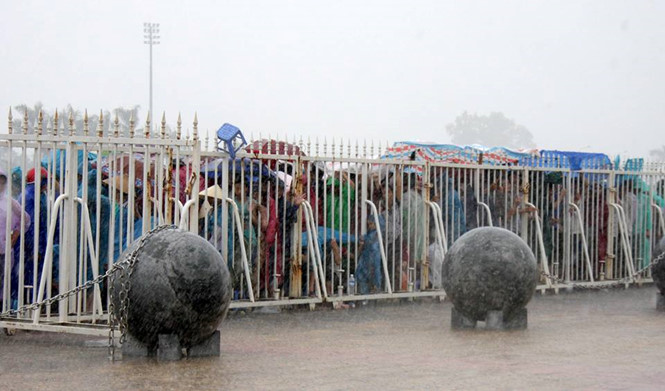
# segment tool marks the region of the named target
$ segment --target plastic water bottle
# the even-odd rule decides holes
[[[351,295],[355,295],[355,285],[356,283],[355,278],[353,274],[350,274],[348,282],[348,294]]]

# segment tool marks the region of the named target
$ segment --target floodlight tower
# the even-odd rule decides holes
[[[158,45],[160,42],[159,27],[159,23],[144,23],[144,44],[149,44],[149,110],[149,114],[151,119],[150,126],[150,133],[152,133],[152,127],[154,122],[153,105],[153,74],[152,69],[153,59],[153,45]]]

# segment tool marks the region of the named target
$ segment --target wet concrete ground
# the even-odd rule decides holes
[[[105,348],[85,346],[91,337],[21,332],[12,337],[0,336],[0,390],[48,389],[87,390],[151,389],[324,390],[376,390],[519,389],[557,390],[568,389],[605,390],[665,388],[665,314],[655,311],[655,287],[637,289],[586,292],[535,297],[529,305],[529,329],[523,332],[450,331],[450,303],[427,301],[376,304],[349,310],[292,311],[275,314],[234,314],[222,325],[222,357],[184,360],[179,362],[161,363],[153,359],[135,359],[109,363]]]

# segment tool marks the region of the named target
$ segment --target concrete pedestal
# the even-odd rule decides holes
[[[475,329],[477,322],[466,317],[458,311],[452,306],[451,313],[451,328],[454,330]]]
[[[656,309],[659,311],[664,311],[665,313],[665,295],[663,295],[659,293],[657,293],[656,304]]]
[[[485,330],[522,330],[526,329],[528,324],[527,317],[527,312],[526,307],[513,312],[512,316],[509,318],[504,317],[503,311],[488,311],[485,318]],[[454,330],[473,329],[477,327],[477,322],[463,315],[453,307],[451,311],[451,328]]]
[[[188,357],[203,357],[220,356],[221,353],[220,348],[221,343],[220,332],[219,330],[216,330],[211,337],[204,341],[200,344],[193,346],[188,349]]]
[[[147,357],[153,353],[155,352],[150,352],[146,345],[134,338],[132,335],[128,333],[123,344],[121,349],[123,357]]]
[[[163,361],[176,361],[182,359],[182,348],[180,344],[178,335],[174,334],[158,334],[158,343],[157,354],[158,360]]]

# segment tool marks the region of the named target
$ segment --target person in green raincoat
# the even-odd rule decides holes
[[[406,190],[402,197],[402,229],[404,244],[408,249],[409,259],[418,263],[423,260],[425,234],[428,232],[424,224],[425,217],[424,214],[424,201],[422,196],[418,190],[418,179],[415,174],[406,174],[403,180],[403,185]]]
[[[327,179],[326,184],[326,226],[340,232],[348,233],[351,228],[350,223],[352,219],[351,212],[351,206],[355,204],[355,195],[354,184],[348,177],[347,173],[339,171]]]
[[[654,192],[653,199],[649,186],[641,179],[636,176],[633,180],[633,188],[636,198],[636,205],[635,218],[632,232],[633,236],[634,256],[635,260],[639,259],[642,261],[637,265],[640,269],[649,265],[651,261],[652,239],[655,235],[654,229],[659,229],[654,224],[652,203],[661,209],[665,205],[665,201]]]

